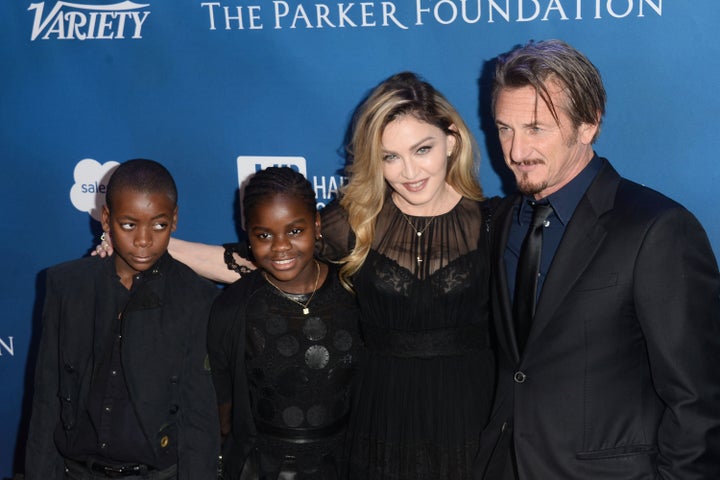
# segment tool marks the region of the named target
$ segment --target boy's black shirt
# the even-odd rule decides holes
[[[142,464],[151,466],[157,469],[164,469],[177,462],[177,452],[164,458],[162,463],[157,464],[150,444],[143,434],[141,425],[130,398],[121,359],[122,337],[122,315],[141,304],[144,308],[155,307],[160,308],[162,304],[159,298],[146,288],[146,283],[160,280],[161,275],[169,266],[170,256],[166,253],[149,269],[134,276],[130,291],[123,286],[113,267],[106,272],[115,280],[107,299],[110,304],[114,306],[113,316],[106,318],[97,318],[95,322],[107,322],[114,326],[112,334],[102,340],[103,345],[90,390],[86,410],[78,419],[78,435],[77,442],[61,453],[67,458],[82,462],[92,459],[105,461],[109,463]]]

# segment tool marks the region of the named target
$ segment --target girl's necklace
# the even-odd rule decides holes
[[[321,271],[320,266],[317,260],[314,260],[317,270],[315,282],[312,293],[306,302],[302,303],[298,301],[293,298],[286,292],[282,290],[270,280],[266,272],[263,270],[263,275],[267,282],[274,287],[277,291],[281,293],[283,297],[302,307],[302,311],[303,315],[308,315],[310,312],[309,307],[308,307],[317,290]]]

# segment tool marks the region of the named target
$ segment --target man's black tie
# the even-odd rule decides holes
[[[520,352],[524,350],[535,311],[536,298],[542,246],[543,229],[547,218],[553,210],[549,204],[540,204],[532,203],[533,213],[531,225],[524,240],[519,257],[515,286],[513,312],[517,341]]]

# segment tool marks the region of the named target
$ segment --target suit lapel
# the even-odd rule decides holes
[[[594,257],[605,239],[607,232],[603,224],[599,221],[601,216],[613,208],[614,201],[620,178],[616,171],[607,162],[581,200],[568,224],[560,244],[551,264],[540,295],[533,323],[528,340],[528,346],[538,337]]]
[[[496,299],[494,301],[497,305],[495,312],[497,319],[498,340],[503,344],[503,350],[512,356],[513,360],[518,363],[520,356],[515,335],[514,323],[508,285],[507,271],[504,259],[504,253],[507,245],[511,223],[513,219],[514,208],[521,200],[520,194],[515,196],[503,202],[496,213],[497,224],[495,230],[493,246],[494,259],[493,264],[495,272],[494,286]]]

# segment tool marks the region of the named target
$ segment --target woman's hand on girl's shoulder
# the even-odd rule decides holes
[[[107,256],[111,256],[114,252],[110,232],[103,232],[100,238],[100,242],[91,252],[91,256],[98,256],[102,258]]]

